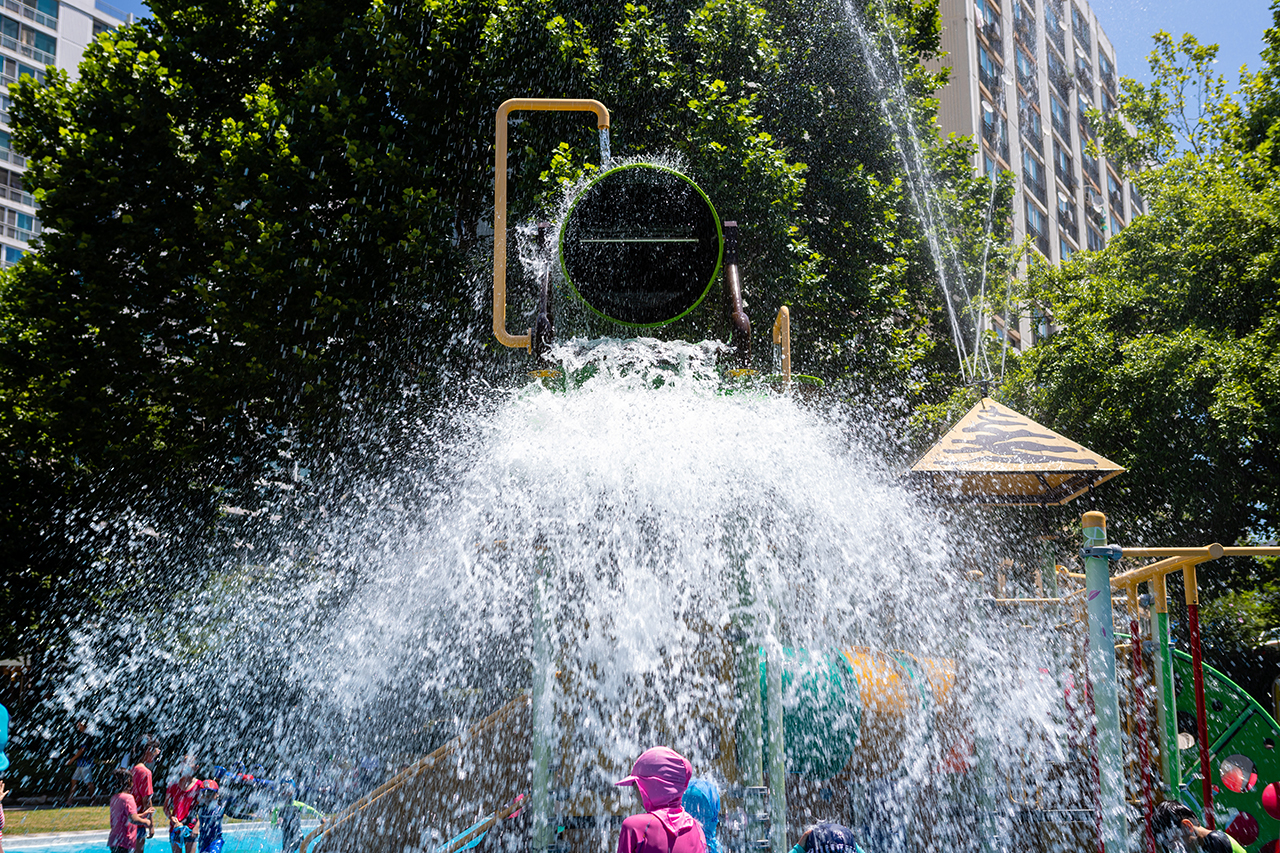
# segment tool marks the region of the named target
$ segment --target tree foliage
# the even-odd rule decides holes
[[[1103,123],[1102,144],[1107,155],[1128,164],[1128,174],[1146,198],[1150,208],[1097,253],[1082,253],[1057,269],[1041,268],[1031,277],[1028,296],[1051,311],[1058,332],[1024,356],[1008,389],[1015,404],[1037,419],[1127,467],[1100,498],[1126,543],[1195,544],[1274,539],[1280,524],[1280,276],[1280,198],[1272,143],[1276,116],[1269,82],[1277,72],[1280,6],[1276,26],[1268,31],[1263,71],[1245,77],[1242,99],[1228,98],[1222,78],[1211,70],[1216,48],[1201,46],[1189,35],[1177,43],[1161,32],[1151,57],[1155,81],[1147,87],[1126,80],[1118,114]]]
[[[614,112],[614,154],[678,157],[727,218],[743,223],[744,277],[759,341],[782,303],[794,308],[797,367],[887,395],[937,396],[956,368],[934,262],[901,166],[902,132],[919,138],[949,220],[970,237],[984,228],[996,195],[969,175],[967,143],[939,141],[931,122],[941,76],[921,66],[938,50],[939,20],[935,2],[876,0],[852,11],[840,2],[721,0],[614,5],[583,0],[153,0],[153,17],[94,40],[75,79],[52,70],[43,86],[24,79],[14,98],[15,145],[29,156],[28,180],[47,226],[36,251],[0,278],[0,520],[10,574],[2,594],[19,633],[83,610],[86,601],[126,600],[201,583],[230,513],[278,513],[279,495],[314,491],[336,459],[389,465],[418,421],[441,406],[459,380],[516,365],[490,339],[484,287],[490,244],[494,112],[511,96],[597,97]],[[511,221],[548,216],[565,186],[595,168],[595,130],[579,116],[540,114],[513,125],[509,164]],[[717,303],[675,330],[676,335],[724,337]],[[887,85],[908,118],[896,129],[881,108]],[[513,313],[532,307],[513,264]],[[83,581],[90,566],[108,567],[89,592]]]

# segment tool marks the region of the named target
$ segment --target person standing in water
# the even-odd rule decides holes
[[[144,810],[152,806],[153,790],[153,774],[150,766],[159,755],[160,751],[154,740],[148,735],[142,739],[138,763],[131,768],[132,794],[139,810]],[[136,838],[135,853],[143,853],[146,839],[154,836],[154,821],[146,831],[139,831]]]
[[[618,853],[706,853],[707,847],[702,828],[698,821],[683,808],[682,797],[692,777],[692,768],[688,760],[668,747],[656,747],[643,752],[633,766],[631,774],[614,784],[621,786],[634,786],[638,790],[645,813],[628,817],[622,824],[617,849]]]
[[[164,803],[164,812],[169,820],[171,849],[173,853],[195,853],[199,827],[198,820],[197,799],[202,788],[199,781],[195,777],[195,760],[191,755],[186,755],[179,770],[179,778],[167,787]]]
[[[708,853],[721,853],[718,841],[718,823],[720,811],[720,798],[718,786],[712,780],[697,778],[690,783],[682,798],[683,808],[701,824]]]

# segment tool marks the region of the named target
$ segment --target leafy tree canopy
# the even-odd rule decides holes
[[[2,645],[87,607],[190,586],[236,542],[226,520],[277,516],[284,494],[310,494],[321,504],[337,465],[390,468],[420,421],[439,409],[460,379],[525,364],[490,340],[486,297],[495,110],[511,96],[597,97],[614,112],[614,155],[678,156],[726,217],[743,224],[743,273],[760,341],[780,304],[794,307],[797,367],[905,400],[939,394],[956,369],[933,256],[916,220],[913,175],[902,174],[899,133],[920,133],[928,165],[938,176],[937,205],[965,236],[960,265],[980,264],[978,235],[1009,196],[971,178],[967,143],[939,141],[931,122],[943,74],[922,67],[939,47],[937,3],[894,0],[848,11],[847,3],[737,0],[611,5],[582,0],[154,0],[154,17],[100,37],[88,49],[76,80],[52,70],[43,86],[27,78],[15,88],[14,144],[30,158],[27,178],[47,226],[36,251],[0,277],[0,536],[11,571],[2,592],[5,611],[21,614]],[[595,132],[581,116],[539,114],[512,127],[509,166],[512,222],[550,214],[564,188],[594,168]],[[726,337],[716,304],[676,330],[677,335]],[[531,309],[530,290],[512,264],[513,315]],[[880,106],[887,87],[901,109],[896,129]]]
[[[1155,80],[1148,86],[1125,80],[1117,116],[1092,115],[1107,155],[1123,163],[1150,207],[1100,252],[1081,253],[1057,269],[1040,267],[1030,276],[1027,297],[1050,310],[1057,332],[1022,358],[1006,387],[1012,403],[1047,425],[1124,465],[1129,471],[1101,489],[1096,499],[1111,515],[1121,541],[1136,544],[1199,544],[1274,539],[1280,526],[1280,258],[1280,193],[1273,143],[1277,125],[1273,79],[1280,67],[1280,6],[1276,6],[1277,25],[1267,31],[1262,72],[1245,76],[1241,98],[1232,99],[1211,64],[1217,48],[1159,33],[1151,60]]]

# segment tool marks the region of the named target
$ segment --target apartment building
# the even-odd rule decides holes
[[[942,46],[952,70],[951,81],[940,93],[939,121],[943,132],[971,136],[978,144],[974,165],[982,175],[1005,169],[1017,176],[1013,215],[1015,241],[1031,236],[1034,248],[1053,264],[1082,249],[1097,250],[1145,209],[1144,200],[1112,164],[1089,155],[1086,144],[1094,135],[1085,112],[1095,107],[1108,114],[1116,105],[1118,83],[1116,53],[1088,4],[1080,0],[941,0]],[[1049,322],[1033,306],[1016,324],[992,317],[993,326],[1015,346],[1023,348],[1049,332]]]
[[[66,70],[74,80],[84,49],[96,35],[133,20],[131,16],[101,0],[4,0],[0,13],[0,82],[5,87],[0,95],[0,264],[7,267],[17,262],[41,227],[38,213],[31,195],[23,186],[24,157],[12,149],[10,129],[10,97],[7,87],[26,74],[43,81],[48,65]]]

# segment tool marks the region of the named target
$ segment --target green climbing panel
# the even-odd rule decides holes
[[[1205,665],[1204,670],[1205,699],[1216,826],[1228,832],[1251,853],[1280,853],[1280,749],[1280,726],[1251,696],[1221,673]],[[1194,742],[1197,727],[1191,656],[1175,649],[1173,658],[1179,740],[1190,745],[1180,751],[1184,798],[1203,811],[1198,744]]]

